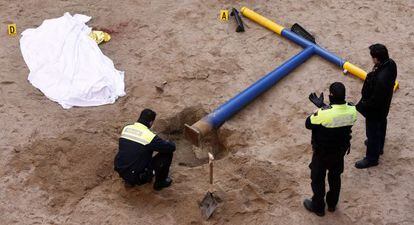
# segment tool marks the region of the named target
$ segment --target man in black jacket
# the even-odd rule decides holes
[[[352,128],[356,120],[356,108],[350,103],[346,103],[345,98],[345,86],[339,82],[335,82],[330,87],[330,105],[323,104],[323,94],[318,98],[314,92],[309,96],[310,100],[320,109],[312,115],[307,118],[306,123],[306,128],[312,130],[312,142],[313,152],[311,164],[309,166],[311,170],[311,186],[313,191],[313,195],[312,199],[306,199],[303,203],[307,210],[313,212],[319,216],[324,216],[325,212],[325,182],[326,172],[328,171],[329,192],[326,195],[326,202],[328,206],[328,211],[332,212],[335,211],[339,198],[341,186],[341,177],[344,167],[344,157],[347,151],[349,153]]]
[[[171,185],[172,179],[168,176],[170,167],[175,149],[175,144],[172,142],[163,140],[155,134],[149,129],[152,126],[156,116],[155,112],[149,109],[146,109],[141,112],[138,122],[123,128],[121,136],[119,139],[119,150],[115,158],[114,164],[114,168],[125,181],[126,186],[140,185],[151,182],[155,173],[155,181],[153,186],[155,190],[160,190]],[[153,158],[153,152],[158,152]]]
[[[384,145],[387,125],[387,118],[393,94],[393,91],[397,75],[397,70],[396,63],[391,59],[389,57],[387,49],[383,44],[375,44],[369,47],[372,58],[375,65],[372,71],[368,73],[361,92],[362,98],[356,106],[358,111],[366,118],[366,134],[367,138],[366,142],[367,149],[365,158],[355,163],[355,168],[362,169],[378,165],[379,156],[383,154]]]

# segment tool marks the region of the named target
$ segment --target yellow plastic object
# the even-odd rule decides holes
[[[89,36],[98,44],[102,43],[103,42],[108,42],[111,38],[111,37],[108,33],[101,31],[92,31]]]
[[[16,24],[8,24],[8,34],[11,35],[16,35],[17,33],[17,31]]]
[[[273,31],[280,35],[281,35],[282,31],[284,28],[284,27],[270,20],[251,10],[246,7],[242,7],[241,10],[242,15],[248,18],[265,27],[268,29]]]

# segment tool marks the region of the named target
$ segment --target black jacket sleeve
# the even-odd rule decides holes
[[[378,79],[375,85],[372,93],[370,97],[370,98],[364,100],[359,102],[357,106],[358,111],[363,112],[368,110],[369,111],[373,111],[373,110],[381,108],[382,103],[386,97],[387,94],[385,90],[386,90],[386,86],[383,80],[379,79]]]
[[[175,143],[168,141],[164,140],[157,136],[155,136],[151,143],[147,145],[148,148],[154,151],[162,153],[170,153],[174,152],[176,148]]]
[[[361,100],[357,103],[356,107],[357,111],[362,115],[365,117],[367,116],[366,111],[365,105],[364,104],[362,100]]]
[[[368,73],[363,85],[361,92],[361,98],[357,104],[356,103],[356,108],[358,112],[360,112],[365,118],[366,116],[366,108],[365,101],[367,94],[366,94],[368,90],[368,86],[369,86],[372,79],[371,76],[372,76],[372,72],[371,72],[369,73]]]
[[[312,116],[308,116],[305,123],[305,127],[308,129],[312,129],[316,127],[317,125],[312,124],[310,118]]]

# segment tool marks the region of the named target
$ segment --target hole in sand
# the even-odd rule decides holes
[[[174,162],[180,166],[195,167],[208,163],[208,152],[211,152],[217,160],[221,159],[227,155],[226,147],[222,143],[218,137],[217,132],[213,132],[202,140],[200,147],[193,146],[190,142],[185,139],[183,132],[184,128],[184,124],[193,124],[207,114],[201,107],[188,107],[183,110],[174,116],[166,119],[162,119],[156,122],[154,130],[162,131],[157,134],[161,137],[175,142],[177,149],[174,156]]]

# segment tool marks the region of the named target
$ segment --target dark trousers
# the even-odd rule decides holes
[[[366,118],[366,128],[367,144],[366,159],[372,162],[377,162],[379,159],[380,154],[382,154],[384,146],[386,134],[387,124],[387,120],[386,118],[382,119],[374,119]]]
[[[155,172],[155,180],[157,181],[161,181],[165,180],[168,176],[169,175],[169,171],[173,156],[173,153],[157,153],[152,159],[151,164],[152,168]]]
[[[169,171],[173,156],[173,153],[158,153],[153,157],[152,157],[150,162],[148,162],[147,166],[143,168],[143,169],[139,171],[133,166],[124,170],[124,171],[120,172],[121,177],[125,180],[125,182],[131,185],[142,185],[151,182],[154,176],[153,171],[155,171],[155,177],[156,181],[160,181],[164,180],[168,177]]]
[[[313,192],[312,202],[314,207],[315,211],[321,212],[325,210],[325,178],[328,170],[328,176],[329,190],[326,196],[326,202],[328,205],[328,207],[336,207],[338,202],[340,193],[341,185],[341,175],[343,171],[344,167],[344,154],[341,154],[346,151],[337,149],[337,153],[324,154],[314,149],[314,153],[312,157],[312,161],[309,166],[311,170],[311,185]]]

